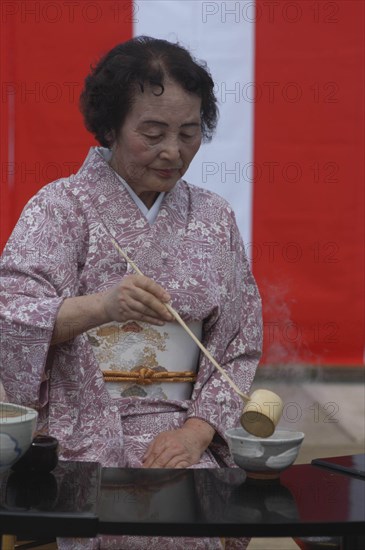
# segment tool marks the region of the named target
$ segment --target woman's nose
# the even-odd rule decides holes
[[[164,143],[160,153],[160,158],[164,160],[175,161],[180,159],[180,150],[179,143],[175,140],[168,140],[170,141]]]

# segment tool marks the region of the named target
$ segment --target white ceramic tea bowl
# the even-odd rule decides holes
[[[234,461],[240,468],[244,469],[248,477],[259,479],[273,479],[279,477],[281,472],[294,463],[298,455],[305,434],[302,432],[278,429],[269,437],[261,438],[250,434],[241,427],[227,430],[225,435],[227,439],[232,457]]]
[[[8,469],[23,456],[30,446],[34,436],[38,414],[37,411],[31,408],[10,403],[0,402],[0,474]]]

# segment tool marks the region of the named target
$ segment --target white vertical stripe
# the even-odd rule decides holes
[[[195,57],[206,61],[216,84],[216,94],[219,102],[220,118],[217,132],[210,144],[203,145],[191,165],[185,177],[190,183],[211,189],[227,199],[234,208],[240,230],[245,242],[251,242],[252,165],[253,159],[253,118],[254,46],[254,1],[228,2],[209,2],[198,0],[135,0],[135,12],[134,35],[147,35],[172,41],[178,41],[192,53]]]

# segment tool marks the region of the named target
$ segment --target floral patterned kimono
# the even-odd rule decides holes
[[[118,283],[122,277],[134,271],[120,255],[113,244],[113,238],[145,275],[156,281],[171,294],[173,306],[187,323],[200,323],[202,342],[243,392],[249,391],[261,353],[262,337],[260,298],[245,255],[232,210],[225,200],[209,191],[178,181],[174,189],[165,195],[154,223],[149,224],[99,150],[93,147],[78,173],[45,186],[26,206],[2,254],[1,331],[2,337],[0,375],[8,400],[39,409],[39,430],[56,436],[60,443],[60,457],[65,460],[98,461],[104,466],[139,467],[144,453],[152,439],[161,431],[181,427],[187,418],[197,417],[210,423],[217,431],[213,441],[196,467],[233,466],[224,434],[228,428],[238,425],[243,402],[202,353],[197,363],[196,381],[181,400],[165,391],[137,393],[133,384],[115,398],[107,388],[96,347],[100,346],[92,331],[72,338],[73,328],[70,324],[70,341],[54,346],[49,346],[58,311],[65,298],[98,292]],[[167,548],[222,548],[219,539],[123,539],[61,542],[60,548],[162,549]],[[244,540],[227,541],[226,548],[245,548]],[[142,329],[137,322],[119,332],[138,332]],[[157,364],[148,347],[144,357],[149,356],[153,368]],[[103,325],[101,335],[117,330]]]

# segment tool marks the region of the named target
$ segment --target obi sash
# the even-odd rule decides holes
[[[200,350],[194,341],[178,323],[167,323],[162,327],[135,321],[129,321],[125,323],[112,322],[87,331],[87,336],[104,377],[107,390],[112,397],[116,398],[137,396],[156,399],[185,400],[191,397]],[[202,321],[188,323],[189,328],[200,341],[202,334]]]

